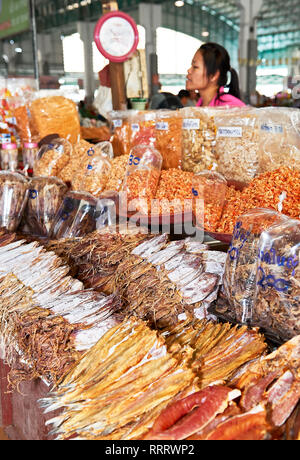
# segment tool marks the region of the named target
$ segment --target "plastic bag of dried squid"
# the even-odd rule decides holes
[[[218,172],[208,170],[195,174],[194,173],[192,184],[193,206],[193,211],[195,223],[197,227],[208,231],[215,232],[220,222],[226,198],[227,182],[225,178]]]
[[[259,260],[258,255],[261,233],[276,224],[282,224],[288,220],[287,217],[272,210],[261,208],[256,208],[238,218],[236,222],[231,243],[228,250],[225,267],[223,292],[224,291],[226,300],[225,305],[216,304],[214,311],[216,315],[221,316],[234,322],[241,323],[251,324],[255,299],[256,283],[257,272]]]
[[[0,228],[4,228],[13,233],[18,227],[22,218],[27,202],[29,185],[28,180],[22,175],[16,172],[8,171],[0,171]]]
[[[83,236],[96,230],[96,223],[97,199],[87,192],[79,192],[71,191],[66,194],[54,220],[50,233],[50,237],[54,239],[58,239],[71,238]]]
[[[124,198],[127,202],[127,208],[129,212],[141,211],[147,214],[151,206],[151,202],[155,197],[160,177],[162,162],[162,157],[159,151],[154,148],[153,145],[140,145],[133,148],[129,156],[126,172],[122,189],[122,207],[124,207]]]
[[[29,189],[29,194],[27,206],[23,221],[30,234],[43,237],[48,237],[51,228],[56,215],[62,203],[64,196],[68,190],[68,188],[65,183],[56,177],[35,177],[30,180]]]
[[[272,337],[283,343],[294,336],[300,334],[300,312],[299,308],[300,296],[300,266],[299,262],[300,252],[300,220],[285,219],[279,223],[262,232],[259,242],[258,259],[258,266],[257,270],[255,299],[251,321],[252,325],[261,327]]]
[[[50,144],[46,144],[41,147],[38,154],[38,158],[34,166],[34,176],[39,176],[58,177],[63,169],[69,162],[72,155],[72,144],[66,139],[58,138],[53,140]]]

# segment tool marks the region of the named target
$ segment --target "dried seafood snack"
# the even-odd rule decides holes
[[[75,143],[80,135],[80,125],[79,116],[76,104],[71,100],[62,96],[50,96],[52,97],[39,98],[35,99],[30,105],[29,107],[31,118],[31,125],[33,132],[37,132],[40,140],[49,134],[58,133],[61,138],[69,138],[71,143]]]
[[[72,155],[72,147],[69,141],[65,139],[55,139],[49,144],[42,146],[39,151],[38,158],[34,166],[34,176],[53,176],[58,177],[63,168],[67,165]]]
[[[114,111],[110,112],[108,117],[111,127],[112,133],[111,141],[113,148],[114,156],[116,157],[122,155],[128,156],[132,147],[132,133],[131,120],[132,115],[136,114],[138,112],[129,110],[127,111]]]
[[[58,239],[63,238],[83,236],[84,235],[93,232],[96,228],[96,215],[97,199],[87,192],[72,192],[67,193],[59,210],[54,220],[50,233],[50,237]]]
[[[181,110],[181,115],[183,119],[182,124],[182,168],[183,170],[197,173],[211,168],[217,164],[217,160],[215,154],[216,135],[217,129],[214,120],[214,116],[217,111],[216,109],[209,109],[197,107],[185,108]]]
[[[5,228],[10,232],[15,231],[20,223],[25,208],[27,203],[28,195],[28,187],[29,189],[28,181],[20,173],[12,172],[0,171],[0,228]]]
[[[78,139],[75,145],[74,143],[73,149],[68,162],[64,168],[59,172],[58,177],[62,180],[67,183],[71,183],[76,173],[80,170],[83,159],[85,157],[88,150],[94,146],[86,141],[82,139]]]
[[[155,147],[160,153],[163,160],[162,165],[162,169],[177,168],[181,167],[181,136],[182,120],[180,112],[164,110],[157,111],[155,130]]]
[[[80,169],[72,180],[72,189],[78,191],[82,191],[87,192],[96,197],[99,197],[104,190],[109,176],[111,165],[110,161],[103,155],[101,151],[98,153],[96,149],[92,148],[87,151],[86,159],[84,156]]]
[[[286,222],[287,218],[271,210],[258,208],[251,211],[238,218],[235,227],[232,240],[227,255],[224,279],[224,290],[228,303],[228,311],[221,310],[222,316],[234,322],[251,324],[255,300],[256,280],[258,265],[258,252],[261,233],[273,225]],[[216,305],[215,314],[218,314],[218,307]]]
[[[258,154],[259,148],[259,130],[258,115],[256,109],[250,108],[233,108],[216,114],[214,121],[217,127],[217,132],[215,150],[219,172],[225,176],[226,180],[236,182],[240,184],[248,184],[259,172]]]
[[[262,173],[272,171],[279,168],[286,167],[292,167],[300,171],[300,115],[298,109],[278,107],[270,107],[258,110],[260,128],[259,145],[259,172]]]
[[[137,439],[145,434],[159,413],[175,396],[183,394],[192,386],[195,378],[191,370],[187,369],[184,362],[180,362],[167,353],[164,340],[153,331],[143,322],[132,318],[109,330],[90,351],[86,353],[69,374],[64,378],[55,391],[41,401],[47,412],[62,408],[59,416],[54,418],[49,421],[59,438],[64,439],[74,435],[81,439]],[[81,403],[77,406],[79,394]],[[76,406],[81,408],[78,413]]]
[[[43,237],[48,236],[57,213],[62,203],[64,195],[65,195],[68,189],[64,182],[55,177],[35,177],[30,180],[28,201],[24,219],[32,235],[43,236]]]
[[[300,221],[294,220],[288,220],[278,225],[272,227],[262,233],[259,244],[258,266],[256,282],[256,289],[255,300],[251,322],[253,325],[261,327],[281,342],[288,340],[294,336],[300,334],[299,302],[300,298],[300,268],[299,264],[300,244]]]
[[[120,191],[122,187],[123,182],[126,172],[127,165],[128,161],[128,158],[124,155],[122,156],[113,158],[111,161],[111,167],[109,175],[108,180],[105,187],[105,191]]]

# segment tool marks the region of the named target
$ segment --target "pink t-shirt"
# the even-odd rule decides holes
[[[212,100],[209,105],[211,107],[223,106],[236,107],[243,107],[247,105],[244,102],[237,98],[229,94],[225,93],[223,93],[224,89],[223,87],[220,88],[220,92],[221,96],[218,100],[216,95]],[[198,106],[202,106],[202,98],[200,98],[197,103],[196,105]]]

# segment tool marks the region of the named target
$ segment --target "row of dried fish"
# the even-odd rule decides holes
[[[166,330],[162,335],[152,330],[143,322],[132,317],[109,331],[93,348],[88,351],[54,391],[41,402],[48,412],[60,409],[61,415],[50,420],[49,424],[53,425],[53,433],[64,439],[75,436],[80,439],[139,439],[145,436],[159,414],[173,399],[177,400],[199,390],[205,381],[205,372],[212,379],[207,363],[212,361],[213,353],[219,355],[221,351],[216,339],[209,352],[204,353],[204,344],[209,338],[209,332],[214,328],[205,320],[193,324],[197,333],[199,345],[203,333],[203,357],[199,348],[194,357],[189,353],[179,339],[171,345],[171,331],[165,341]],[[232,368],[217,376],[218,380],[227,378],[242,365],[261,356],[266,347],[263,338],[254,331],[248,331],[248,344],[244,343],[238,348],[242,335],[247,333],[243,327],[241,335],[234,327],[231,334],[237,337],[235,342],[224,336],[223,353],[232,364]],[[200,364],[194,367],[193,359],[204,360],[203,369]],[[180,354],[174,345],[178,344],[183,349]],[[252,346],[255,335],[256,347]],[[231,327],[227,325],[225,330],[230,331]],[[227,349],[225,345],[226,340],[229,344]]]

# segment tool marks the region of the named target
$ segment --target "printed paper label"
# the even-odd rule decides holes
[[[265,123],[264,122],[261,126],[261,130],[265,132],[267,132],[271,134],[282,134],[284,133],[284,129],[282,125],[277,125]]]
[[[184,119],[183,122],[183,129],[190,130],[196,130],[200,128],[200,120],[198,119]]]
[[[243,134],[243,132],[242,127],[220,127],[217,132],[217,137],[236,138],[241,138]]]
[[[115,128],[119,128],[122,127],[123,123],[122,119],[117,119],[113,120],[113,125]]]
[[[156,125],[156,129],[159,130],[167,130],[169,129],[169,125],[168,122],[157,122]]]

